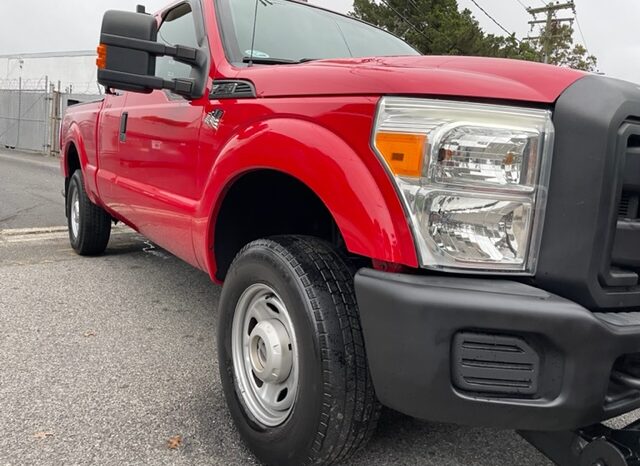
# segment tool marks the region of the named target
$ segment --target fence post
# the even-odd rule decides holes
[[[51,84],[51,99],[50,103],[51,107],[50,115],[50,138],[51,136],[50,145],[51,155],[59,155],[61,150],[59,146],[59,133],[61,117],[61,95],[60,90],[56,91],[54,84]]]
[[[44,96],[45,102],[45,112],[43,116],[43,125],[44,129],[43,134],[44,139],[43,142],[43,152],[47,155],[51,155],[51,148],[49,145],[50,137],[49,132],[50,126],[47,122],[47,116],[50,115],[51,109],[51,98],[49,94],[49,82],[48,75],[46,75],[45,78]]]
[[[17,130],[16,143],[16,148],[20,149],[20,134],[22,114],[22,78],[20,75],[19,79],[18,100]]]

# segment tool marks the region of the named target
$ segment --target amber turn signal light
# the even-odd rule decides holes
[[[97,55],[96,64],[99,69],[103,69],[106,68],[107,58],[107,46],[103,44],[100,44],[97,48]]]
[[[389,132],[380,131],[376,134],[375,139],[376,148],[386,161],[393,174],[403,176],[420,177],[422,172],[426,136],[417,134]]]

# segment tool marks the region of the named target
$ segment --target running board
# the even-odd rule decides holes
[[[574,432],[565,431],[555,432],[517,431],[521,436],[559,466],[640,466],[640,419],[621,429],[613,429],[600,424],[581,429]]]

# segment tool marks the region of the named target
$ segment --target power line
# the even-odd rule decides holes
[[[528,7],[520,0],[515,0],[526,10],[528,10]]]
[[[589,54],[590,54],[587,43],[585,38],[580,24],[578,18],[577,12],[574,8],[574,15],[577,26],[583,43],[585,48]]]
[[[508,31],[504,26],[503,26],[476,2],[476,0],[471,0],[474,5],[478,8],[489,18],[509,36],[513,35],[513,33]],[[516,40],[519,42],[518,38]]]
[[[419,29],[404,16],[394,8],[385,0],[380,1],[384,4],[390,9],[408,25],[413,29],[424,37],[427,41],[431,42],[431,40],[423,31]]]
[[[416,3],[415,4],[414,0],[408,0],[411,5],[415,8],[418,13],[421,13],[420,9]]]

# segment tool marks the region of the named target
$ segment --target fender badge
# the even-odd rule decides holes
[[[205,124],[214,130],[218,130],[221,120],[224,114],[224,111],[220,109],[217,109],[210,112],[205,116],[204,121]]]

